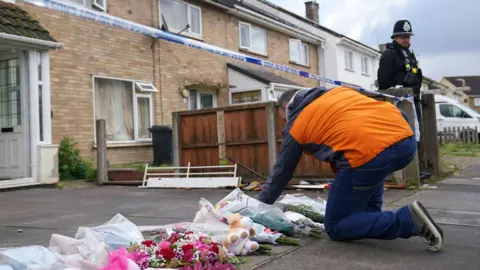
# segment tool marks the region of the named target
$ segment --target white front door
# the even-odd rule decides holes
[[[29,159],[27,153],[30,144],[27,141],[27,116],[25,103],[26,99],[26,81],[27,81],[23,57],[19,55],[11,55],[9,56],[0,56],[0,180],[8,180],[28,177],[28,169]]]

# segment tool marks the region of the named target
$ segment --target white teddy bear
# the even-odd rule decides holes
[[[256,242],[250,240],[250,236],[254,236],[255,232],[253,228],[253,222],[250,218],[242,216],[238,214],[233,214],[228,218],[228,222],[230,226],[230,230],[225,236],[222,243],[225,248],[231,253],[235,255],[242,255],[244,256],[252,253],[259,248],[259,244]]]

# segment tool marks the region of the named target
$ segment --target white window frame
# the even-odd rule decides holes
[[[309,59],[309,44],[305,43],[298,39],[289,39],[289,41],[290,61],[296,64],[309,67],[310,66]],[[293,59],[292,56],[292,50],[295,46],[298,51],[299,59]],[[305,63],[302,62],[302,54],[303,48],[306,48],[306,54]]]
[[[134,93],[133,109],[134,111],[134,140],[137,141],[143,142],[144,141],[152,141],[152,138],[139,138],[139,129],[138,125],[139,121],[138,114],[138,99],[141,98],[145,98],[149,100],[149,107],[150,123],[150,127],[154,126],[153,125],[153,111],[152,94],[142,94]]]
[[[157,88],[151,83],[147,82],[145,82],[135,81],[135,85],[139,91],[144,92],[150,93],[154,93],[158,92]],[[146,88],[146,87],[150,87],[151,89]]]
[[[345,50],[345,69],[351,71],[355,72],[354,67],[354,62],[353,60],[354,56],[353,51],[349,50]]]
[[[476,97],[475,99],[474,97],[474,106],[476,107],[480,107],[480,98]]]
[[[208,90],[202,89],[192,88],[187,91],[196,90],[197,95],[196,98],[196,109],[193,109],[193,107],[190,101],[190,97],[189,100],[189,110],[200,110],[204,108],[200,108],[201,102],[200,95],[201,93],[206,94],[211,94],[213,97],[213,108],[216,108],[217,106],[217,92],[214,90]]]
[[[264,90],[261,88],[257,88],[253,89],[245,90],[240,91],[230,92],[230,105],[233,106],[249,104],[261,103],[264,102],[263,94]],[[233,95],[239,93],[253,92],[256,91],[260,91],[260,100],[258,101],[243,103],[238,103],[234,104],[233,101]]]
[[[186,4],[187,8],[187,22],[190,26],[186,31],[189,35],[196,37],[203,37],[203,28],[202,9],[198,6],[189,3],[184,1],[178,0],[171,0],[184,4]],[[199,12],[199,25],[200,33],[195,33],[191,31],[192,27],[191,14],[191,8],[197,9]],[[159,5],[160,27],[163,26],[163,22],[161,8],[161,0],[158,0]],[[170,32],[174,33],[178,33],[184,29],[176,29],[171,27],[171,25],[168,25],[168,22],[166,22]],[[185,32],[185,31],[181,33],[181,35],[186,33]]]
[[[107,0],[103,0],[104,3],[103,6],[99,3],[97,2],[100,0],[93,0],[92,5],[93,6],[101,10],[102,11],[106,11],[107,9]],[[84,1],[85,3],[85,0]]]
[[[150,118],[150,127],[154,125],[153,100],[153,93],[143,94],[136,93],[136,82],[145,83],[145,82],[129,79],[105,76],[93,75],[92,77],[93,109],[94,131],[94,141],[95,145],[97,144],[96,137],[96,110],[95,87],[95,79],[101,79],[114,80],[132,83],[132,91],[133,105],[132,109],[133,111],[134,139],[126,141],[107,141],[107,145],[128,144],[146,142],[151,142],[153,138],[138,138],[138,129],[139,131],[138,122],[138,97],[145,98],[148,96],[149,100]]]
[[[96,10],[101,10],[99,11],[105,12],[107,11],[108,1],[109,0],[102,0],[104,1],[104,5],[102,6],[99,2],[98,4],[98,0],[82,0],[82,4],[78,3],[73,0],[62,0],[64,1],[81,7],[90,8]]]
[[[369,66],[370,62],[368,57],[364,56],[361,57],[362,69],[362,75],[369,76],[370,76],[370,70]]]
[[[257,27],[245,22],[239,22],[239,47],[242,49],[247,50],[254,53],[261,55],[267,56],[268,54],[267,37],[267,33],[264,29]],[[264,33],[264,40],[265,48],[265,52],[261,52],[253,50],[252,47],[252,28],[254,28]],[[241,27],[242,25],[247,26],[249,29],[249,39],[250,37],[249,47],[245,46],[242,46],[242,42]]]
[[[73,0],[65,0],[65,1],[73,4],[78,5],[85,7],[86,5],[86,0],[82,0],[83,3],[82,4],[78,3]]]

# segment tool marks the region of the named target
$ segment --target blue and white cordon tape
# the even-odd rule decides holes
[[[336,80],[329,79],[321,76],[286,66],[274,63],[239,53],[191,39],[148,26],[143,25],[113,16],[109,15],[105,13],[92,10],[72,4],[55,0],[21,0],[25,2],[32,4],[68,14],[91,20],[97,22],[131,31],[140,33],[146,36],[165,40],[205,51],[219,55],[277,70],[295,74],[304,77],[339,86],[345,86],[363,92],[367,92],[392,98],[398,101],[408,100],[413,103],[413,97],[396,97],[396,96],[365,89],[359,86]]]

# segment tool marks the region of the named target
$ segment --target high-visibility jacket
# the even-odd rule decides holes
[[[371,160],[386,148],[414,134],[404,115],[401,111],[389,102],[382,102],[366,96],[353,89],[345,87],[336,87],[331,89],[321,88],[315,88],[308,90],[299,90],[287,106],[287,123],[283,131],[283,139],[275,165],[260,195],[262,202],[273,203],[280,195],[290,180],[303,153],[305,152],[323,161],[330,162],[336,169],[343,169],[359,167]]]

